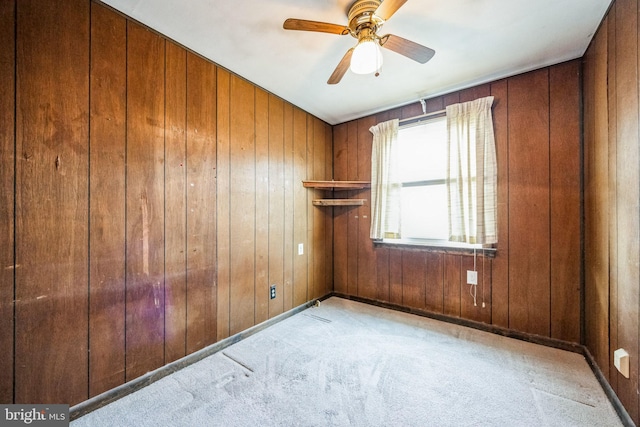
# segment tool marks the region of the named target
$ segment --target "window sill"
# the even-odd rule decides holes
[[[497,251],[496,247],[483,247],[480,245],[474,245],[445,241],[441,241],[413,239],[382,239],[373,241],[375,247],[385,247],[403,249],[409,249],[420,250],[428,252],[466,254],[473,255],[474,251],[478,255],[483,255],[489,258],[495,258]]]

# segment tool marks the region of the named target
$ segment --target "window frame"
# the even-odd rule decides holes
[[[477,250],[483,251],[484,255],[490,257],[495,257],[496,250],[494,245],[471,244],[467,243],[450,241],[445,239],[404,238],[385,238],[374,241],[374,246],[383,246],[403,248],[417,248],[434,252],[453,253],[467,253],[472,254]],[[443,111],[435,114],[406,120],[400,122],[399,130],[405,128],[424,125],[428,124],[428,122],[446,117],[446,112]],[[401,182],[401,188],[414,187],[422,187],[430,185],[439,185],[446,184],[446,178]]]

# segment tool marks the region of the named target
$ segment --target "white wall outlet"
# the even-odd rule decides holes
[[[473,285],[477,285],[478,283],[477,271],[475,271],[467,270],[467,284]]]
[[[614,365],[617,369],[624,377],[629,378],[629,355],[627,351],[621,348],[614,351]]]
[[[304,247],[303,243],[299,243],[298,246],[298,255],[303,255],[304,253]]]

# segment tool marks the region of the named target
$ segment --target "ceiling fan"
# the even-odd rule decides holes
[[[388,49],[423,64],[430,60],[435,54],[434,50],[409,40],[390,34],[380,36],[376,33],[383,25],[407,0],[355,0],[348,12],[348,26],[307,20],[290,18],[285,20],[283,28],[287,30],[322,32],[340,35],[350,35],[358,40],[357,45],[348,50],[328,80],[327,84],[338,84],[349,67],[354,72],[360,74],[367,74],[375,72],[377,76],[382,65],[382,58],[380,47]]]

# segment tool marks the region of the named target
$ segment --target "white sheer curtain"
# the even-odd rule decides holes
[[[494,98],[490,96],[469,102],[451,105],[446,107],[448,141],[448,160],[447,185],[449,209],[449,240],[474,244],[489,244],[497,242],[497,164],[491,108]]]
[[[370,235],[371,239],[400,238],[400,196],[401,184],[398,180],[396,155],[397,157],[397,139],[399,124],[399,120],[395,119],[370,127],[373,137],[372,151],[371,202],[371,222]]]

